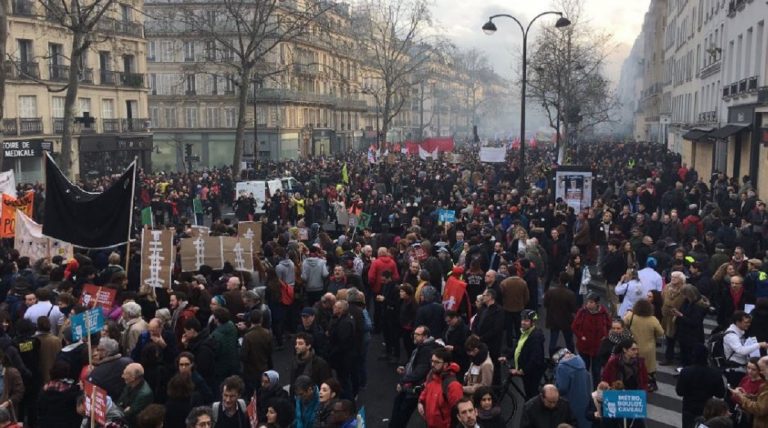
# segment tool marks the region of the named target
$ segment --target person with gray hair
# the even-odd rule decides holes
[[[135,426],[137,415],[153,402],[153,393],[151,388],[144,378],[144,369],[142,365],[138,363],[130,363],[124,369],[122,373],[122,378],[125,383],[125,387],[118,399],[116,403],[123,409],[126,418],[131,426]]]
[[[122,313],[123,333],[121,337],[121,344],[126,355],[130,355],[138,342],[140,335],[148,329],[148,324],[141,316],[141,306],[137,303],[133,301],[129,301],[122,305]]]
[[[212,426],[212,411],[210,407],[204,406],[200,406],[192,409],[186,418],[185,423],[187,428],[204,428]]]
[[[121,377],[123,371],[132,361],[129,357],[120,355],[118,342],[110,338],[100,338],[99,342],[94,353],[95,358],[94,367],[89,376],[88,381],[106,390],[109,397],[119,397],[123,390],[125,385]]]

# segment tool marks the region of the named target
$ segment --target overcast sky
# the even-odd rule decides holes
[[[541,12],[552,9],[549,0],[512,1],[508,0],[433,0],[433,17],[444,35],[461,49],[478,48],[487,54],[496,72],[508,79],[516,76],[520,68],[519,59],[521,48],[521,31],[511,19],[502,18],[495,21],[499,30],[492,36],[485,35],[480,29],[490,15],[504,13],[513,15],[526,25],[531,18]],[[619,78],[621,64],[628,55],[635,39],[640,32],[644,16],[651,0],[632,0],[628,1],[606,0],[584,0],[584,9],[588,25],[608,32],[613,35],[613,40],[617,47],[612,53],[606,71],[614,86]],[[537,34],[536,27],[543,25],[554,25],[557,16],[540,18],[533,26],[529,35],[529,49]]]

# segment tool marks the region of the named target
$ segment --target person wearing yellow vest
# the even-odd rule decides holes
[[[521,334],[514,348],[508,350],[507,356],[498,358],[503,363],[511,360],[509,372],[510,376],[521,376],[527,400],[535,397],[538,393],[540,381],[546,369],[545,350],[544,352],[545,340],[544,334],[540,328],[536,327],[538,316],[534,310],[526,309],[521,312]]]
[[[301,218],[305,216],[305,200],[306,199],[302,198],[301,194],[297,192],[293,197],[293,201],[295,205],[297,214],[297,218]]]

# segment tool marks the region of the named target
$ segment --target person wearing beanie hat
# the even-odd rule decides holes
[[[445,310],[442,304],[437,301],[437,290],[429,284],[422,288],[422,300],[416,312],[415,325],[424,325],[428,327],[432,333],[433,337],[442,337],[446,327],[445,320]]]
[[[522,377],[526,399],[531,399],[538,394],[540,381],[546,369],[545,349],[545,339],[543,331],[535,325],[539,315],[533,310],[527,309],[521,312],[521,335],[518,340],[515,347],[510,349],[506,356],[502,356],[499,360],[503,363],[509,362],[509,375]]]

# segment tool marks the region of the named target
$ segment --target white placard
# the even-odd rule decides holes
[[[490,163],[504,163],[506,155],[507,150],[503,147],[498,148],[494,147],[482,147],[479,153],[480,161]]]

